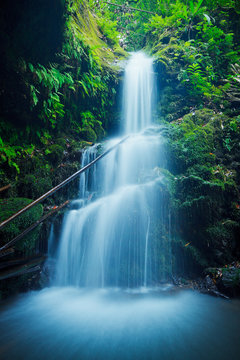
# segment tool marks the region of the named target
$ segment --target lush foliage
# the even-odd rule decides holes
[[[144,47],[155,56],[163,73],[162,80],[176,88],[187,96],[186,101],[195,106],[203,104],[216,110],[231,107],[231,103],[237,101],[239,89],[239,83],[231,72],[238,72],[237,65],[239,61],[239,35],[240,27],[239,23],[240,6],[238,1],[207,0],[194,0],[190,1],[180,0],[173,1],[167,0],[145,1],[119,1],[113,2],[120,5],[119,7],[97,1],[93,2],[103,15],[114,20],[118,30],[122,33],[122,39],[123,46],[130,50],[136,50]],[[229,91],[229,80],[232,83]],[[133,8],[149,12],[133,10]],[[227,77],[228,83],[223,83]]]
[[[237,243],[239,228],[239,176],[237,171],[239,160],[239,117],[230,118],[223,114],[217,114],[211,109],[201,109],[189,114],[167,125],[167,129],[169,162],[168,167],[172,174],[171,181],[172,202],[176,233],[174,242],[175,250],[181,252],[182,256],[186,257],[188,266],[187,272],[197,272],[197,264],[203,268],[210,264],[215,265],[231,262],[239,251]]]
[[[74,1],[65,1],[64,17],[61,24],[55,24],[62,35],[62,42],[58,52],[49,56],[49,62],[45,56],[43,63],[30,56],[19,56],[19,50],[15,48],[14,61],[11,65],[12,53],[6,59],[7,68],[14,80],[13,84],[6,81],[4,89],[2,102],[6,105],[6,111],[2,113],[0,132],[0,157],[3,168],[12,167],[18,174],[21,170],[19,164],[24,157],[36,155],[36,150],[47,155],[51,152],[50,146],[52,146],[56,138],[65,137],[65,139],[82,140],[94,142],[102,138],[106,130],[110,129],[112,121],[110,113],[115,98],[117,83],[117,73],[118,69],[114,62],[126,55],[118,43],[118,33],[116,29],[116,23],[110,21],[106,22],[100,13],[96,16],[91,11],[89,1],[76,0]],[[12,107],[11,100],[13,96],[16,106]],[[31,17],[32,9],[25,9]],[[32,52],[38,45],[33,44]],[[35,37],[34,31],[29,37]],[[2,26],[5,32],[5,22]],[[43,23],[38,24],[43,27]]]
[[[222,9],[220,2],[207,2],[202,0],[186,2],[179,0],[174,3],[167,1],[161,1],[160,15],[153,16],[145,26],[148,35],[148,39],[158,60],[163,63],[169,76],[185,89],[192,103],[197,104],[204,103],[216,109],[224,107],[223,79],[230,73],[231,65],[236,63],[239,59],[238,44],[238,39],[233,36],[239,26],[229,21],[229,8],[234,4],[230,3]],[[238,16],[236,7],[230,10],[235,12],[235,16]]]
[[[9,224],[0,232],[1,236],[2,244],[7,242],[8,240],[12,239],[16,236],[21,232],[38,220],[39,220],[42,215],[43,211],[43,206],[39,204],[29,211],[19,217]],[[0,205],[1,209],[0,214],[0,222],[11,216],[17,211],[28,205],[31,201],[30,199],[22,198],[13,198],[11,199],[0,199]],[[34,248],[37,238],[38,232],[33,232],[18,243],[16,245],[16,249],[23,252],[28,253]]]

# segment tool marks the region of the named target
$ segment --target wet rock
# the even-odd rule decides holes
[[[43,288],[49,285],[52,279],[54,278],[56,269],[56,262],[54,259],[50,258],[48,258],[46,262],[44,264],[40,275],[39,284],[40,287]]]
[[[222,276],[222,282],[224,287],[228,289],[229,288],[236,288],[240,289],[240,268],[234,267],[236,266],[231,266],[230,268],[224,269],[226,271],[223,271]]]
[[[206,270],[209,273],[213,280],[216,284],[218,291],[222,292],[227,295],[232,297],[235,296],[239,296],[240,294],[240,263],[238,262],[234,262],[232,263],[223,267],[215,268],[210,268]]]
[[[207,294],[212,296],[221,297],[226,299],[230,298],[224,293],[220,291],[219,290],[216,280],[209,275],[207,275],[203,278],[200,278],[192,280],[187,280],[181,277],[176,277],[175,275],[172,279],[174,285],[181,288],[192,289],[204,294]]]

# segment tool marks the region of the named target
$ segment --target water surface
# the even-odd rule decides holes
[[[47,360],[58,359],[166,359],[192,360],[197,359],[210,360],[214,359],[233,360],[240,358],[240,351],[239,344],[240,304],[238,300],[228,301],[196,293],[189,290],[180,291],[166,286],[166,288],[125,290],[113,289],[83,290],[75,288],[51,288],[21,296],[9,304],[2,305],[0,324],[0,359],[43,359]]]

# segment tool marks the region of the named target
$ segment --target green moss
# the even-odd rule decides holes
[[[186,107],[186,103],[185,98],[182,91],[178,87],[176,83],[173,83],[172,86],[164,86],[166,87],[161,86],[161,90],[159,103],[159,107],[160,121],[164,121],[171,122],[181,118],[190,111],[190,106]],[[160,75],[166,74],[166,80],[167,84],[170,80],[168,74],[165,73],[165,69],[160,68],[158,71],[162,74]]]
[[[94,60],[98,63],[100,67],[105,67],[117,70],[117,67],[113,65],[117,55],[114,54],[114,46],[116,46],[116,53],[122,57],[126,57],[126,53],[122,50],[119,54],[119,47],[116,43],[116,35],[114,39],[110,39],[111,46],[113,46],[112,50],[102,39],[102,34],[98,25],[102,20],[93,15],[87,6],[83,1],[78,2],[72,2],[68,10],[73,14],[69,19],[67,26],[73,36],[74,41],[77,45],[77,42],[84,42],[85,46],[89,48],[94,57]],[[108,35],[110,36],[108,31]]]
[[[169,152],[172,159],[173,172],[185,172],[187,168],[195,166],[196,164],[209,167],[215,163],[214,144],[214,127],[210,123],[206,124],[203,123],[203,119],[191,114],[184,116],[180,123],[171,124],[172,128],[169,141]]]
[[[182,121],[183,127],[184,128],[189,131],[189,130],[193,130],[195,127],[196,126],[201,126],[208,123],[212,120],[214,115],[214,111],[210,109],[206,108],[203,109],[194,111],[191,113],[184,116]]]
[[[180,257],[184,260],[186,268],[187,269],[194,273],[196,269],[194,268],[198,267],[198,270],[203,268],[207,266],[208,262],[207,258],[205,253],[198,248],[194,243],[193,245],[193,236],[189,238],[185,239],[178,236],[177,238],[173,238],[173,250],[175,254],[176,252],[176,259],[175,259],[177,263],[180,261]],[[179,270],[177,267],[175,270],[177,274]]]
[[[191,228],[196,227],[201,227],[205,226],[210,223],[214,218],[216,214],[216,210],[217,204],[215,204],[209,196],[200,196],[200,197],[192,199],[187,200],[180,204],[179,209],[179,215],[182,221],[185,225],[189,225],[187,227],[191,232]]]
[[[230,243],[234,238],[236,233],[239,229],[239,224],[236,222],[228,219],[226,220],[221,220],[221,222],[218,222],[214,224],[214,225],[207,228],[207,232],[211,241],[216,244],[221,243],[226,246],[230,244]]]
[[[222,268],[222,281],[225,287],[228,287],[233,288],[237,286],[238,287],[240,287],[240,269],[238,268],[230,269],[232,268]]]
[[[97,136],[95,132],[90,126],[87,126],[81,130],[81,138],[86,141],[92,142],[96,142],[97,138]]]
[[[98,141],[102,140],[105,134],[105,132],[100,122],[96,122],[94,125],[94,132],[96,133],[97,139]]]
[[[197,177],[201,177],[204,180],[208,180],[208,181],[212,179],[213,178],[212,167],[209,167],[205,165],[195,164],[187,169],[186,174],[187,176],[192,175]]]
[[[0,232],[1,241],[1,245],[3,245],[15,237],[32,224],[36,222],[42,216],[43,212],[43,208],[41,204],[38,204],[31,209],[27,211],[11,222],[3,228]],[[33,201],[25,198],[15,198],[11,199],[0,199],[0,222],[5,220],[27,205]],[[33,249],[38,236],[38,231],[36,230],[23,238],[23,239],[16,243],[15,248],[20,251],[27,252]]]
[[[82,128],[78,128],[81,135],[81,137],[87,141],[95,142],[97,140],[101,140],[105,134],[105,132],[102,126],[102,122],[97,119],[93,114],[93,113],[89,111],[84,111],[86,112],[81,112],[80,117],[81,115],[81,120]],[[93,133],[89,128],[90,128],[94,131],[95,135]],[[85,133],[84,134],[84,135],[81,134]]]
[[[50,177],[46,175],[47,176],[43,176],[43,174],[38,175],[36,174],[28,174],[19,180],[18,185],[18,189],[21,194],[26,197],[35,199],[42,195],[46,192],[51,189],[52,185],[52,181]]]
[[[63,148],[66,146],[66,139],[64,138],[57,138],[55,141],[55,143]]]
[[[180,198],[181,199],[192,199],[196,198],[200,196],[211,196],[211,198],[216,200],[220,200],[222,193],[224,189],[224,184],[220,182],[214,181],[206,181],[202,179],[202,178],[198,176],[191,175],[189,176],[183,176],[179,178],[176,182],[176,196]]]
[[[46,152],[47,161],[48,159],[52,164],[56,166],[56,165],[60,164],[63,158],[64,154],[64,148],[61,146],[57,144],[52,144],[54,145],[50,145],[45,152]]]
[[[204,268],[205,267],[208,265],[208,261],[207,260],[201,252],[197,249],[198,248],[192,245],[190,245],[186,247],[184,245],[184,251],[189,253],[194,260],[196,262]]]

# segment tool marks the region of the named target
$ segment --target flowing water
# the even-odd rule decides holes
[[[165,263],[152,261],[156,252],[151,235],[152,223],[152,213],[161,213],[166,205],[162,200],[157,202],[161,177],[156,169],[164,166],[163,145],[163,140],[159,134],[159,129],[151,125],[152,119],[152,113],[154,81],[152,60],[141,53],[137,53],[130,59],[125,72],[123,108],[123,132],[130,137],[90,171],[80,177],[80,198],[74,202],[74,209],[70,211],[65,220],[60,241],[56,283],[61,286],[73,285],[78,286],[103,288],[107,286],[122,287],[146,287],[166,278],[169,271],[169,249],[162,248],[161,252]],[[85,151],[83,155],[82,166],[94,159],[97,155],[98,145]],[[105,144],[106,148],[113,145],[118,139],[113,139]]]
[[[72,208],[65,217],[57,257],[57,265],[52,287],[18,297],[10,303],[3,303],[1,308],[0,327],[0,358],[4,360],[59,359],[131,359],[228,360],[236,360],[240,358],[239,340],[240,306],[239,301],[227,301],[196,293],[189,290],[181,291],[170,285],[159,285],[171,278],[171,224],[165,180],[161,168],[164,168],[164,140],[161,136],[161,128],[152,125],[152,112],[154,93],[154,78],[152,60],[141,53],[135,53],[130,59],[125,71],[123,109],[123,132],[130,137],[118,148],[109,154],[81,177],[79,187],[79,198],[72,203]],[[82,166],[93,160],[102,149],[102,145],[95,145],[83,153]],[[52,228],[49,250],[54,249],[54,228]],[[120,139],[112,139],[104,145],[107,149]]]
[[[180,292],[165,288],[147,292],[124,291],[119,289],[107,289],[87,291],[83,289],[62,287],[46,289],[40,292],[24,295],[2,310],[0,321],[1,336],[0,341],[0,359],[5,360],[47,360],[116,359],[123,360],[127,359],[186,360],[239,360],[240,356],[239,341],[239,326],[240,320],[239,301],[226,301],[188,291]]]

